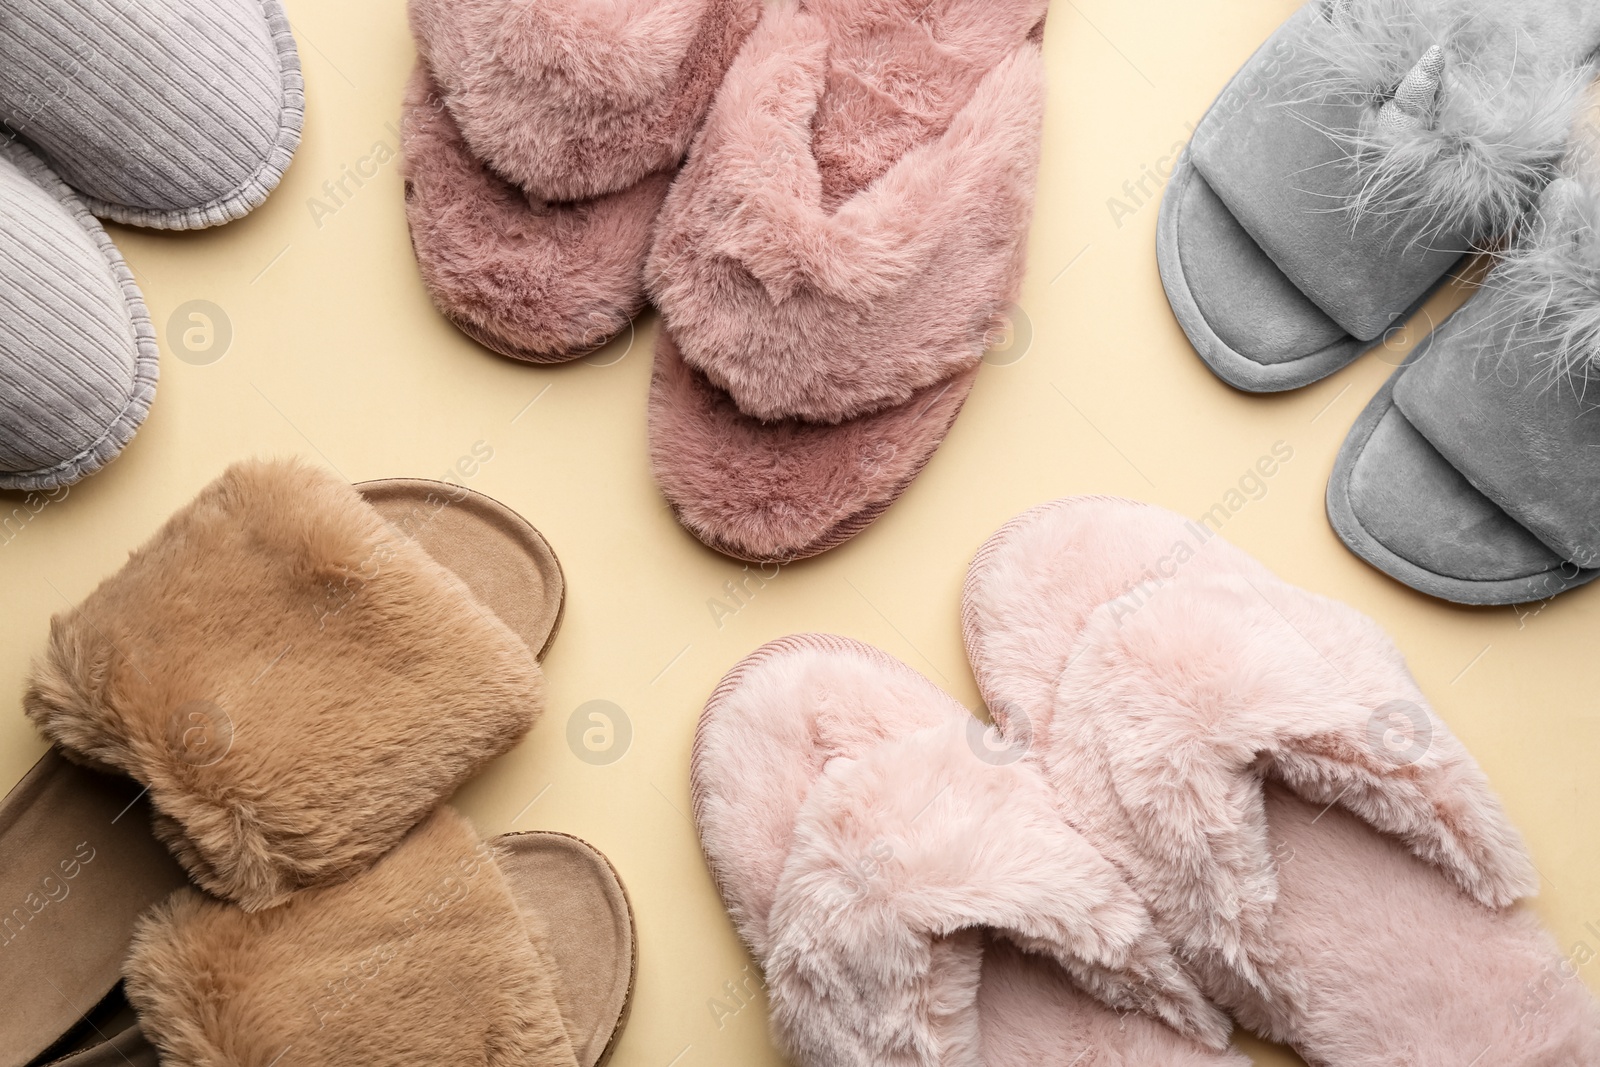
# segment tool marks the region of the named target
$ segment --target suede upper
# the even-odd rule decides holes
[[[75,758],[116,768],[148,785],[158,832],[201,886],[250,910],[278,904],[299,888],[342,880],[367,867],[485,762],[512,746],[531,725],[543,702],[543,679],[532,652],[450,574],[368,507],[352,487],[324,471],[297,463],[238,463],[209,486],[79,605],[53,619],[48,651],[34,664],[24,710],[47,737]]]

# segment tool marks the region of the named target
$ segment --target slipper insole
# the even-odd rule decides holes
[[[564,581],[560,564],[548,543],[527,520],[494,499],[452,483],[412,478],[397,478],[362,482],[356,486],[368,503],[400,531],[417,542],[434,560],[458,576],[478,600],[496,614],[541,660],[559,629],[564,603]]]
[[[1579,1038],[1570,1022],[1593,1010],[1581,975],[1565,971],[1552,943],[1531,914],[1519,908],[1491,910],[1466,897],[1440,870],[1415,858],[1398,841],[1377,832],[1341,807],[1312,805],[1274,784],[1266,789],[1267,822],[1279,887],[1270,936],[1281,954],[1265,979],[1278,994],[1270,1005],[1257,997],[1230,1006],[1241,1023],[1294,1045],[1309,1064],[1343,1067],[1465,1067],[1469,1064],[1588,1065],[1600,1051],[1600,1030]],[[1303,982],[1300,996],[1287,992]],[[1559,1018],[1568,1029],[1551,1026]]]
[[[1237,1052],[1214,1052],[1182,1036],[1146,1014],[1115,1011],[1075,987],[1061,966],[1043,956],[1027,953],[1005,939],[986,936],[978,998],[984,1067],[1245,1067],[1246,1062]]]
[[[51,1047],[108,996],[121,979],[120,968],[137,914],[188,881],[169,851],[151,835],[149,806],[136,782],[78,767],[53,750],[47,753],[0,805],[0,941],[0,1000],[7,1008],[0,1020],[0,1067],[21,1067]]]
[[[599,1067],[609,1059],[629,1012],[637,961],[637,946],[631,909],[623,884],[605,857],[586,843],[564,834],[548,832],[505,834],[493,843],[505,852],[496,861],[527,920],[541,924],[539,939],[550,952],[563,986],[558,992],[578,1067]]]

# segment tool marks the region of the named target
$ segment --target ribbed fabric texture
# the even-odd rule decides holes
[[[304,111],[304,92],[297,50],[279,0],[5,0],[0,11],[0,121],[29,141],[99,216],[129,224],[168,229],[201,228],[237,219],[259,205],[279,182],[298,145]]]
[[[72,190],[29,151],[16,142],[0,145],[0,488],[39,491],[66,485],[98,470],[118,454],[144,420],[154,396],[158,374],[158,347],[154,329],[133,276],[103,228]]]

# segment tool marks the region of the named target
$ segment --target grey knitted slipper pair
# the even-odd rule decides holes
[[[91,475],[117,455],[142,423],[154,395],[159,366],[155,333],[133,277],[96,217],[159,229],[196,229],[238,219],[260,204],[278,183],[298,145],[304,109],[303,85],[294,40],[279,0],[8,0],[0,9],[0,489],[49,491]]]
[[[1157,236],[1161,274],[1174,313],[1204,362],[1228,384],[1254,393],[1296,389],[1336,372],[1376,345],[1420,306],[1470,252],[1508,249],[1482,290],[1417,349],[1363,413],[1341,451],[1328,490],[1329,520],[1350,549],[1385,573],[1429,595],[1467,604],[1512,604],[1544,599],[1600,576],[1600,473],[1588,463],[1600,447],[1600,418],[1588,380],[1600,374],[1600,176],[1575,145],[1584,98],[1596,75],[1600,7],[1586,0],[1312,0],[1254,55],[1208,111],[1164,196]]]

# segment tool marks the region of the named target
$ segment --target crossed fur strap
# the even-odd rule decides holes
[[[647,276],[687,362],[732,396],[742,412],[754,418],[838,422],[905,402],[916,391],[978,363],[994,318],[1015,295],[1034,196],[1044,95],[1043,59],[1026,32],[1040,15],[1033,5],[1007,0],[1012,25],[970,13],[973,3],[943,5],[950,36],[897,25],[847,31],[893,37],[895,56],[916,55],[903,69],[842,54],[841,30],[792,0],[771,7],[733,65],[662,217]],[[950,94],[925,83],[943,79],[958,85],[966,101],[947,115]],[[963,20],[980,23],[982,47],[962,39]],[[860,189],[833,189],[846,170],[868,183]],[[832,130],[830,109],[859,108]]]
[[[1037,769],[1029,762],[994,763],[975,754],[976,734],[959,720],[885,743],[858,760],[832,760],[802,804],[762,947],[775,1029],[799,1063],[832,1067],[975,1067],[982,1062],[976,1002],[984,928],[1058,962],[1081,988],[1114,1008],[1149,1011],[1180,1030],[1222,1047],[1229,1028],[1178,967],[1142,905],[1108,862],[1060,820]]]
[[[1258,966],[1275,958],[1270,926],[1278,879],[1269,844],[1263,785],[1273,778],[1313,804],[1341,805],[1439,869],[1482,905],[1499,908],[1533,892],[1538,884],[1519,835],[1508,822],[1482,771],[1428,705],[1387,636],[1364,615],[1288,585],[1262,571],[1257,575],[1180,575],[1143,602],[1111,601],[1093,612],[1057,688],[1057,707],[1045,762],[1080,824],[1127,876],[1184,959],[1219,959],[1259,987]]]

